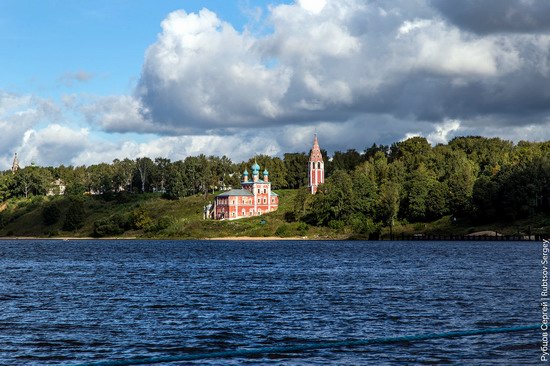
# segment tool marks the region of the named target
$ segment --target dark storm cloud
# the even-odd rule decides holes
[[[463,120],[474,119],[479,116],[486,116],[490,115],[495,117],[494,124],[513,124],[520,125],[543,121],[550,112],[550,77],[531,70],[520,70],[503,77],[486,80],[473,80],[463,83],[453,84],[452,80],[447,77],[439,75],[429,75],[420,73],[409,75],[405,78],[398,79],[375,95],[364,99],[361,105],[364,112],[391,114],[396,117],[402,119],[437,122],[447,119],[458,119]]]
[[[550,31],[550,1],[546,0],[442,0],[431,0],[432,5],[444,16],[454,24],[461,28],[480,34],[501,33],[538,33]]]

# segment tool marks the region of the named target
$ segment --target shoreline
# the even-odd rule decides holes
[[[278,237],[274,236],[262,237],[240,236],[203,238],[187,238],[183,239],[179,238],[150,238],[128,237],[103,237],[99,238],[89,237],[43,237],[21,236],[14,237],[0,237],[0,240],[59,240],[63,241],[74,240],[194,240],[217,241],[227,240],[230,241],[237,241],[241,240],[246,241],[269,241],[292,240],[340,240],[342,239],[319,238],[297,237]]]

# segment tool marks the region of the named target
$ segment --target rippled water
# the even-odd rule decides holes
[[[0,359],[3,364],[67,364],[121,359],[138,356],[163,356],[199,352],[291,345],[327,340],[357,339],[532,324],[540,322],[540,267],[541,243],[525,242],[337,242],[314,241],[248,242],[220,241],[0,241]],[[312,351],[290,354],[205,361],[210,365],[241,364],[327,365],[346,364],[536,364],[540,356],[540,332],[534,332],[479,336],[404,344],[376,345],[353,349]],[[184,364],[206,364],[199,361]]]

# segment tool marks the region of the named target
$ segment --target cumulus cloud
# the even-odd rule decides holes
[[[537,34],[473,34],[440,16],[450,2],[403,1],[369,2],[354,0],[301,1],[269,7],[268,21],[273,30],[268,34],[239,31],[206,8],[197,13],[187,13],[182,10],[170,13],[162,23],[162,31],[146,53],[139,84],[133,96],[103,98],[87,110],[89,119],[108,132],[140,132],[179,135],[212,133],[225,134],[235,129],[292,125],[310,125],[328,121],[337,124],[360,120],[373,113],[388,115],[400,120],[407,119],[411,123],[436,122],[458,118],[466,123],[480,116],[493,116],[497,120],[519,123],[532,123],[532,113],[548,114],[550,95],[536,92],[549,82],[549,36]]]
[[[73,158],[84,150],[89,148],[89,132],[86,128],[76,129],[72,129],[68,127],[57,124],[51,124],[44,128],[40,129],[30,129],[25,132],[22,139],[21,144],[18,148],[20,160],[23,165],[29,165],[31,161],[37,164],[46,166],[50,165],[55,166],[72,162]]]
[[[247,158],[256,152],[279,154],[289,151],[308,151],[312,134],[317,132],[326,150],[362,149],[375,142],[386,144],[414,134],[425,136],[433,143],[443,142],[459,134],[494,135],[499,132],[513,140],[550,137],[546,131],[550,118],[550,12],[546,1],[492,1],[389,0],[384,2],[355,0],[297,0],[293,3],[269,6],[266,15],[256,10],[257,33],[247,28],[241,32],[206,8],[194,14],[181,10],[170,13],[163,21],[156,41],[147,48],[138,84],[132,95],[98,97],[84,105],[76,103],[74,96],[64,96],[63,102],[67,108],[79,107],[90,125],[90,130],[99,129],[108,133],[133,132],[158,135],[141,144],[120,138],[119,143],[89,143],[84,151],[71,150],[73,162],[111,161],[114,157],[165,156],[175,159],[198,153],[228,155],[237,160]],[[6,98],[0,107],[21,113],[32,113],[23,100]],[[13,134],[21,138],[38,117],[29,115],[29,123]],[[82,139],[83,131],[75,131]]]
[[[6,161],[10,160],[13,155],[17,150],[26,131],[41,123],[49,123],[59,117],[60,109],[51,101],[27,95],[21,95],[10,93],[0,91],[0,132],[0,148],[1,146],[0,155],[3,155],[4,168],[7,166]]]

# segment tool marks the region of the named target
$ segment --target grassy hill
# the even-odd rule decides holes
[[[183,238],[181,239],[226,237],[235,236],[268,237],[272,236],[285,237],[297,237],[340,238],[344,236],[325,228],[312,227],[298,222],[287,223],[283,216],[291,207],[296,191],[292,190],[282,190],[277,192],[280,196],[281,205],[278,211],[261,216],[230,221],[203,220],[203,206],[213,200],[214,195],[197,195],[176,200],[166,200],[159,194],[138,194],[114,195],[105,197],[91,196],[81,198],[84,214],[82,226],[75,230],[67,230],[64,225],[71,202],[68,197],[35,197],[27,199],[12,199],[0,206],[0,236],[23,237],[84,237],[97,236],[131,238],[135,237],[146,238]],[[50,205],[56,205],[59,209],[59,216],[55,223],[46,225],[43,215],[44,208]],[[108,230],[114,224],[115,230]],[[97,230],[103,227],[107,230]]]
[[[230,221],[202,220],[203,206],[213,200],[214,195],[197,195],[176,200],[166,200],[159,194],[127,194],[104,196],[87,196],[79,198],[77,203],[81,209],[81,221],[77,228],[69,230],[64,225],[73,202],[69,197],[47,197],[39,196],[26,199],[19,198],[9,200],[0,205],[0,237],[103,237],[181,239],[231,237],[235,236],[258,237],[301,237],[327,239],[363,238],[356,236],[346,228],[338,230],[324,227],[317,227],[298,222],[286,222],[285,214],[291,210],[297,190],[279,190],[281,204],[278,211],[261,216]],[[448,216],[431,223],[397,223],[393,229],[394,235],[410,235],[415,233],[457,235],[486,230],[495,230],[502,234],[531,233],[550,233],[550,217],[540,216],[533,220],[527,220],[511,223],[497,223],[478,226],[466,219],[455,221]],[[57,207],[51,219],[52,223],[46,224],[43,211],[52,205]],[[381,233],[383,238],[389,237],[389,228],[384,228]]]

